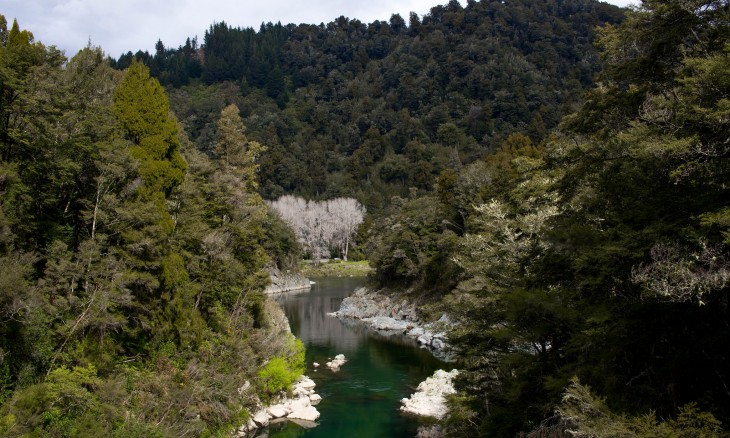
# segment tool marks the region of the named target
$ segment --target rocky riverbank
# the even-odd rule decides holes
[[[314,390],[316,384],[306,376],[302,376],[298,382],[293,385],[292,397],[284,396],[271,405],[262,407],[252,415],[250,417],[247,423],[239,428],[236,436],[241,438],[246,437],[258,428],[266,427],[272,423],[282,421],[292,421],[306,428],[311,428],[316,426],[315,422],[321,415],[315,407],[322,398]]]
[[[351,320],[360,322],[375,330],[386,332],[398,332],[415,339],[418,344],[431,350],[434,355],[444,360],[449,360],[452,351],[446,340],[445,330],[451,324],[447,316],[443,315],[437,322],[425,322],[420,319],[416,305],[402,297],[394,297],[380,293],[371,291],[365,288],[359,288],[352,295],[344,299],[338,311],[330,314],[344,320]]]
[[[448,412],[448,408],[446,404],[446,396],[456,392],[453,384],[453,380],[458,374],[458,370],[455,369],[450,372],[439,370],[418,385],[416,392],[409,397],[401,399],[401,405],[400,410],[406,413],[419,416],[430,417],[440,420],[444,418]],[[423,426],[419,427],[416,438],[443,438],[444,434],[441,425],[437,424],[427,426]]]
[[[320,414],[315,407],[323,398],[314,391],[316,384],[306,376],[301,376],[292,388],[291,395],[283,394],[270,405],[264,406],[255,395],[255,402],[256,408],[249,411],[250,415],[247,423],[240,426],[236,432],[235,437],[247,437],[252,435],[255,430],[266,427],[272,423],[283,421],[292,421],[307,429],[318,425],[314,422],[319,418]],[[289,321],[279,304],[271,298],[266,299],[264,306],[272,332],[280,334],[275,339],[285,339],[291,330]],[[242,394],[251,391],[251,383],[247,381],[238,391]]]
[[[309,278],[306,277],[300,273],[283,272],[276,268],[268,269],[271,281],[271,284],[263,292],[267,294],[274,294],[298,290],[310,289],[312,283]]]
[[[456,392],[453,385],[453,379],[458,374],[458,370],[455,369],[450,372],[439,370],[418,385],[416,392],[409,398],[405,398],[401,399],[401,411],[415,415],[432,417],[439,420],[443,418],[448,411],[445,396]]]

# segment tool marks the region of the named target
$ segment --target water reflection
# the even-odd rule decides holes
[[[414,437],[418,422],[412,417],[401,415],[398,409],[400,399],[411,394],[418,383],[446,364],[432,356],[428,351],[417,347],[412,339],[401,336],[385,336],[357,324],[347,324],[326,314],[338,310],[343,299],[364,283],[364,279],[353,278],[323,279],[309,291],[285,294],[275,297],[289,318],[293,333],[302,340],[307,350],[307,373],[317,384],[317,392],[325,398],[317,407],[321,414],[318,427],[306,430],[292,423],[282,423],[260,431],[258,435],[279,438],[305,436],[311,438],[337,438],[355,436],[361,438]],[[337,373],[321,367],[313,369],[312,362],[323,363],[338,353],[344,353],[349,361]]]
[[[323,280],[313,285],[311,291],[282,294],[275,297],[284,310],[289,319],[292,330],[306,345],[321,346],[331,346],[345,354],[356,351],[368,337],[367,331],[359,327],[349,328],[341,323],[338,319],[326,314],[338,310],[343,299],[353,291],[364,284],[364,278],[333,278]]]

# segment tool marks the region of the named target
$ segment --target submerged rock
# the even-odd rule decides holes
[[[442,419],[448,411],[446,404],[445,396],[456,392],[454,388],[452,380],[458,374],[458,370],[454,369],[450,373],[443,370],[437,370],[432,377],[429,377],[418,385],[417,390],[410,398],[403,398],[401,401],[401,411],[421,416],[433,417],[437,419]]]
[[[317,426],[317,422],[307,420],[297,419],[292,418],[288,420],[291,421],[296,424],[305,429],[309,429],[313,428]]]
[[[325,365],[333,371],[339,371],[339,368],[347,362],[346,358],[345,358],[344,354],[339,354],[335,356],[335,358],[331,361],[327,362]]]

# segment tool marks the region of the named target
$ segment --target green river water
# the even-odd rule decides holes
[[[293,333],[303,341],[307,351],[307,375],[317,383],[316,392],[324,398],[317,407],[321,414],[317,428],[305,429],[291,422],[275,424],[258,432],[256,437],[284,438],[297,437],[363,437],[414,437],[418,425],[418,419],[399,413],[400,399],[409,396],[418,384],[439,368],[450,369],[447,365],[432,356],[427,350],[418,348],[412,340],[397,336],[385,337],[359,326],[348,325],[326,314],[337,310],[342,300],[363,283],[363,278],[328,278],[317,280],[311,291],[281,295],[277,298],[289,319]],[[348,360],[337,373],[323,367],[328,360],[341,352]],[[315,369],[312,362],[319,362],[321,366]]]

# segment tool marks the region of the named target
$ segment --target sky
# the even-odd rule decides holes
[[[184,43],[186,38],[197,36],[201,44],[206,29],[215,22],[224,21],[230,25],[258,29],[262,22],[301,23],[327,23],[342,15],[368,23],[378,20],[388,20],[393,13],[398,13],[407,21],[411,11],[423,16],[436,4],[445,4],[448,0],[319,0],[315,2],[303,0],[178,0],[174,2],[167,0],[3,0],[0,6],[0,13],[6,17],[9,27],[15,17],[18,21],[20,28],[30,30],[37,40],[47,45],[55,45],[71,57],[90,42],[94,46],[100,46],[105,53],[115,58],[128,51],[147,50],[153,53],[155,44],[160,39],[167,47],[176,48]],[[635,0],[607,0],[607,2],[624,7]],[[467,0],[459,0],[464,6]]]

